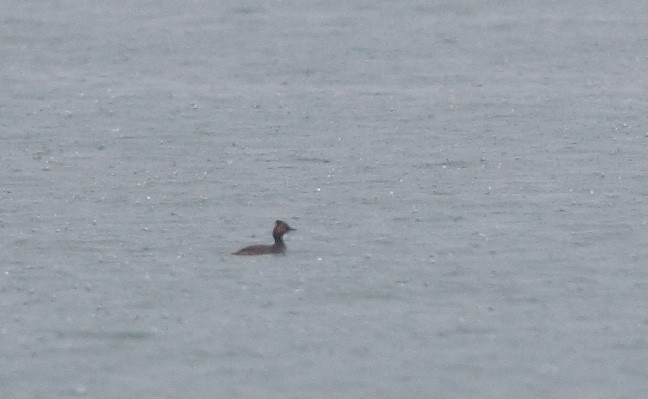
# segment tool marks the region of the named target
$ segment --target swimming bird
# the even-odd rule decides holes
[[[243,248],[232,254],[235,255],[253,255],[276,254],[281,254],[285,252],[286,246],[283,240],[283,235],[296,229],[290,227],[288,224],[280,220],[276,220],[272,233],[274,240],[274,244],[270,245],[254,245]]]

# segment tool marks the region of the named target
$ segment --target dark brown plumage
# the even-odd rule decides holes
[[[290,231],[295,230],[286,223],[280,220],[277,220],[272,233],[275,242],[271,245],[254,245],[243,248],[232,254],[235,255],[247,255],[245,256],[253,255],[276,254],[284,253],[286,249],[283,239],[283,235]]]

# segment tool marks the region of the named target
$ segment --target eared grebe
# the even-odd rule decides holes
[[[277,220],[272,233],[275,241],[273,245],[256,245],[245,247],[234,253],[234,255],[253,255],[276,254],[284,253],[286,249],[283,239],[283,235],[290,231],[295,229],[291,228],[288,224],[280,220]]]

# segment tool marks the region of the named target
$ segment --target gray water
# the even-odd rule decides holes
[[[642,2],[573,0],[530,6],[511,1],[371,2],[161,2],[142,0],[126,2],[6,1],[0,8],[0,394],[1,398],[645,398],[648,394],[648,156],[648,7]],[[299,230],[287,236],[287,256],[235,257],[230,253],[251,243],[268,243],[274,219],[283,219]]]

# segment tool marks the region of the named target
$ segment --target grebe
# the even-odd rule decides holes
[[[276,254],[280,254],[285,252],[286,248],[285,244],[283,240],[283,235],[290,231],[295,230],[286,223],[280,220],[277,220],[272,233],[275,241],[273,245],[254,245],[243,248],[232,254],[235,255],[253,255]]]

